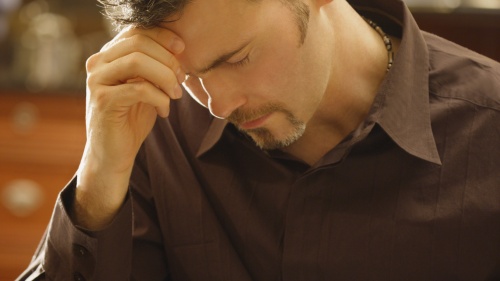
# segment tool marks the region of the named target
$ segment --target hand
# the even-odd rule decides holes
[[[175,56],[183,52],[184,44],[176,34],[164,28],[143,29],[127,28],[121,32],[98,53],[90,57],[87,62],[87,106],[86,113],[87,141],[83,157],[77,174],[78,178],[74,211],[75,218],[79,224],[91,229],[103,228],[114,216],[122,204],[127,192],[131,172],[136,155],[142,143],[151,130],[158,115],[165,117],[169,114],[170,100],[180,98],[182,91],[179,84],[183,82],[185,76]]]

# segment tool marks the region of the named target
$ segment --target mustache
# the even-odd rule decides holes
[[[256,109],[248,109],[238,108],[232,112],[230,116],[226,118],[230,122],[235,125],[239,125],[256,119],[273,112],[283,112],[289,114],[283,105],[276,103],[271,103],[260,107]]]

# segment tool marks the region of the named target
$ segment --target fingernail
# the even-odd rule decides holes
[[[181,84],[185,81],[186,77],[186,76],[180,68],[178,68],[176,72],[177,79],[179,83],[180,84]]]
[[[173,37],[170,42],[168,46],[168,49],[174,53],[177,54],[181,53],[184,49],[184,43],[181,39],[177,37]]]
[[[182,96],[182,90],[179,84],[176,84],[175,88],[174,89],[174,95],[176,99],[181,98]]]

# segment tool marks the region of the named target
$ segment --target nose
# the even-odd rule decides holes
[[[226,81],[211,79],[211,80],[194,77],[195,79],[188,84],[191,91],[199,102],[209,109],[211,114],[216,118],[225,119],[236,109],[248,102],[246,96],[239,90],[237,90],[235,86],[232,86]]]
[[[246,103],[246,98],[233,92],[217,92],[213,91],[215,92],[210,92],[208,100],[208,108],[211,114],[216,117],[222,119],[226,119],[235,110]]]

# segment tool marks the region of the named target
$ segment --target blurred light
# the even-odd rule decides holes
[[[439,10],[450,11],[459,8],[487,9],[500,9],[500,0],[404,0],[410,8],[414,9],[435,10]]]
[[[20,17],[23,22],[28,23],[35,17],[46,12],[48,12],[49,8],[49,6],[47,2],[43,0],[38,0],[27,4],[21,9],[20,13]]]
[[[8,11],[12,11],[18,8],[21,3],[21,1],[19,0],[0,0],[0,13],[6,12]]]
[[[467,6],[468,6],[476,8],[485,9],[500,9],[500,0],[466,0]]]

